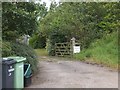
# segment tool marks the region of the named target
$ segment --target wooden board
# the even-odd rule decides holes
[[[67,42],[65,43],[56,43],[55,46],[55,55],[58,56],[71,56],[73,51],[72,48],[71,43]]]

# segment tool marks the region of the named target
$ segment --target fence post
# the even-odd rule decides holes
[[[74,36],[71,40],[72,42],[72,47],[71,45],[72,50],[72,54],[73,56],[74,52],[75,40],[76,40]]]

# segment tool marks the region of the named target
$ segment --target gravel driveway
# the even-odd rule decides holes
[[[32,85],[27,88],[118,88],[118,72],[112,70],[108,68],[97,66],[99,65],[93,65],[74,60],[72,61],[68,59],[61,58],[49,57],[40,57],[41,60],[39,62],[39,73],[35,76],[32,79]]]

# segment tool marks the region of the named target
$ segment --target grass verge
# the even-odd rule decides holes
[[[36,54],[39,56],[48,56],[48,54],[46,50],[47,49],[35,49]]]
[[[78,54],[76,54],[75,53],[74,58],[85,61],[96,62],[97,64],[101,64],[112,68],[118,69],[118,36],[117,32],[115,32],[113,33],[108,35],[99,40],[98,40],[91,44],[91,46],[87,49],[82,51]]]

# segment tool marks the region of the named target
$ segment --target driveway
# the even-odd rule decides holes
[[[118,88],[118,72],[116,71],[114,71],[106,67],[102,67],[98,65],[87,64],[87,63],[82,62],[74,60],[69,59],[67,58],[63,58],[49,57],[43,56],[45,57],[40,57],[39,66],[39,70],[38,74],[33,77],[32,80],[32,85],[27,88]]]

